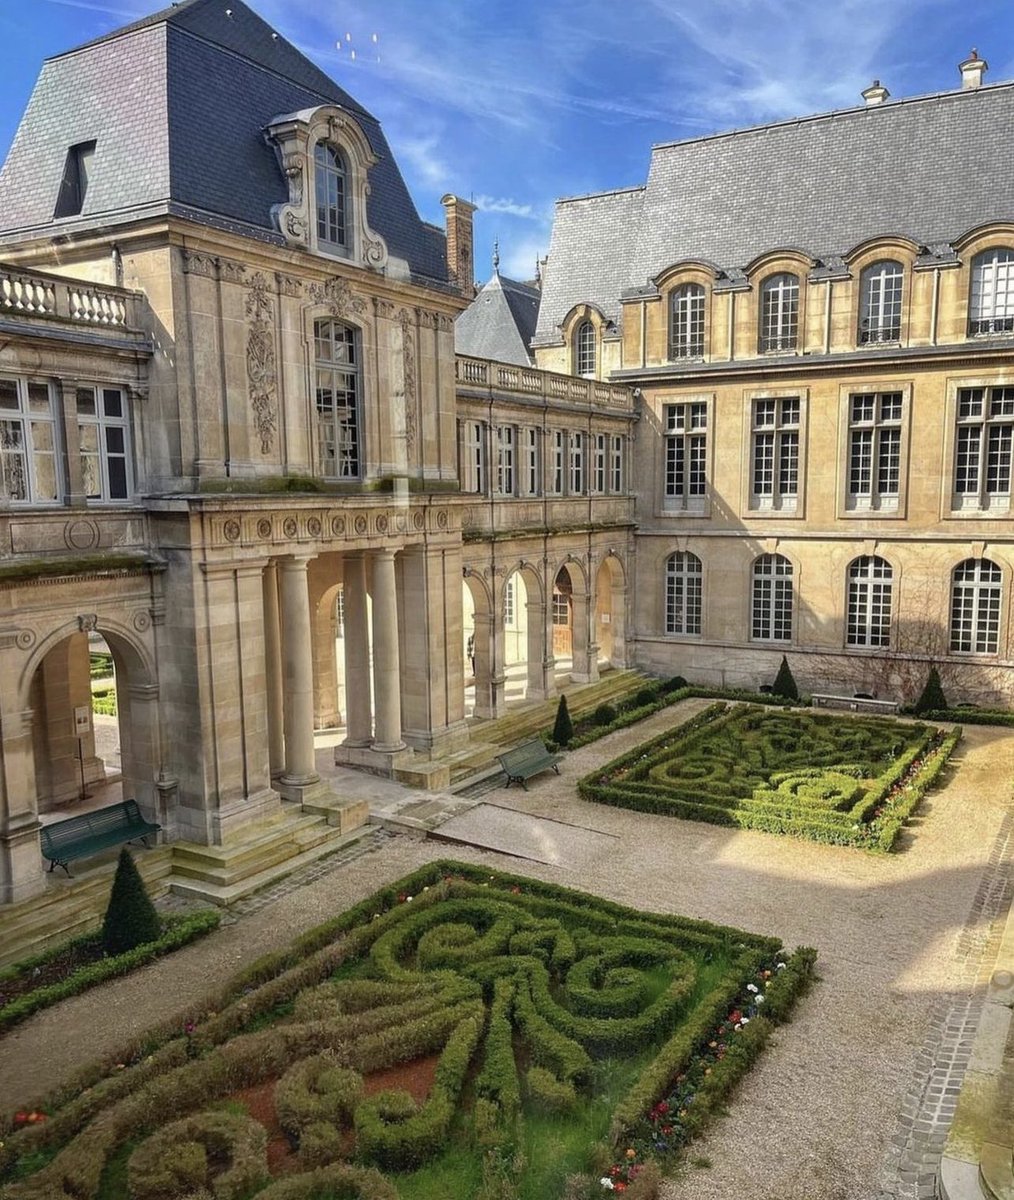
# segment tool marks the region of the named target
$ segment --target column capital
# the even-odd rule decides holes
[[[310,555],[285,555],[277,557],[274,561],[285,571],[296,572],[296,571],[307,572],[309,561],[316,556]]]

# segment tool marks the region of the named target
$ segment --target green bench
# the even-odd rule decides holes
[[[540,738],[534,738],[498,756],[498,760],[507,778],[507,787],[513,782],[519,782],[527,790],[527,779],[551,767],[559,774],[558,764],[564,756],[549,752]]]
[[[136,801],[129,799],[120,803],[88,812],[43,826],[41,830],[41,853],[50,863],[50,873],[59,864],[70,877],[68,864],[71,860],[90,856],[108,847],[141,839],[147,844],[147,837],[158,832],[162,826],[147,821],[143,816]]]

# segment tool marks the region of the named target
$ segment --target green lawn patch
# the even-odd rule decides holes
[[[106,1064],[89,1069],[40,1107],[45,1119],[30,1124],[0,1123],[0,1198],[6,1200],[104,1200],[114,1192],[145,1200],[180,1194],[268,1200],[447,1200],[543,1200],[603,1192],[602,1178],[627,1185],[644,1200],[654,1196],[655,1162],[678,1154],[735,1085],[812,975],[813,951],[785,955],[774,939],[674,916],[649,915],[553,885],[444,861],[423,868],[241,973],[179,1028],[165,1026]],[[687,1079],[698,1081],[692,1099],[683,1097]]]
[[[821,841],[885,851],[892,849],[904,824],[944,766],[961,735],[960,727],[947,733],[937,727],[870,717],[837,717],[819,713],[716,703],[689,721],[645,743],[586,776],[579,784],[580,795],[589,800],[687,819],[795,835]]]

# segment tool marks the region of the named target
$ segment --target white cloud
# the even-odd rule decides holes
[[[479,209],[485,212],[501,213],[523,219],[540,221],[544,219],[542,214],[538,213],[533,205],[529,203],[519,203],[511,198],[492,197],[484,194],[474,196],[474,202]]]
[[[522,280],[530,280],[534,278],[537,259],[541,260],[548,251],[549,237],[548,232],[542,236],[537,235],[501,242],[500,249],[500,272],[507,277]]]

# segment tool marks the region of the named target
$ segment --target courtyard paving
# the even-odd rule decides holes
[[[868,1200],[928,1197],[981,1008],[981,995],[1012,894],[1014,731],[968,727],[946,787],[926,800],[897,854],[881,859],[854,850],[668,819],[585,803],[575,795],[576,778],[671,724],[671,710],[567,756],[559,778],[549,772],[530,782],[530,790],[490,789],[471,807],[458,798],[400,794],[387,783],[345,771],[336,779],[344,792],[361,785],[380,814],[435,800],[434,829],[457,844],[382,831],[235,907],[221,931],[169,958],[40,1014],[0,1040],[0,1106],[7,1108],[43,1093],[98,1055],[109,1055],[148,1024],[184,1011],[240,967],[426,861],[450,856],[555,881],[644,909],[680,913],[818,947],[820,979],[718,1121],[691,1152],[699,1165],[664,1186],[663,1200]],[[680,707],[683,720],[705,702],[691,701]]]

